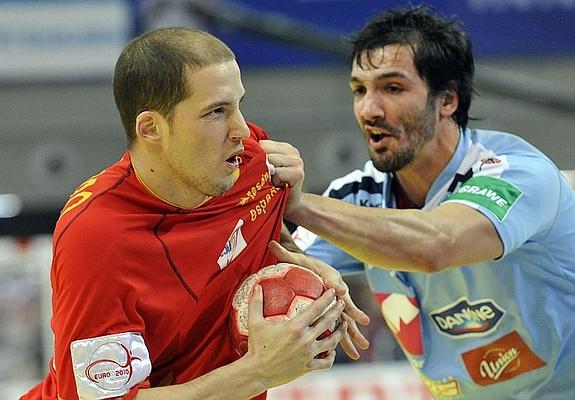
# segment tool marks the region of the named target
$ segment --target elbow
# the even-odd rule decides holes
[[[445,235],[439,234],[434,239],[429,241],[429,246],[420,246],[419,253],[420,255],[418,264],[421,271],[430,274],[439,272],[451,266],[453,262],[455,251],[455,241]]]

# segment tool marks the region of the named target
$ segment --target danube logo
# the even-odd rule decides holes
[[[221,254],[217,262],[221,269],[225,268],[230,263],[247,247],[247,243],[244,238],[241,229],[244,223],[243,219],[239,219],[235,227],[230,236],[225,244]]]
[[[467,298],[460,298],[453,303],[437,311],[431,313],[430,315],[440,331],[445,334],[452,337],[473,336],[483,336],[496,328],[504,314],[504,310],[492,300],[485,299],[474,302],[470,302]]]

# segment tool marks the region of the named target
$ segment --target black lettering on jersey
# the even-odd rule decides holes
[[[381,204],[375,204],[366,199],[360,199],[359,201],[359,205],[363,207],[380,208],[381,206]]]
[[[329,197],[340,199],[344,198],[351,194],[356,194],[360,191],[365,191],[371,194],[382,194],[383,186],[383,182],[376,182],[373,177],[363,176],[360,182],[357,181],[348,183],[342,186],[340,189],[336,190],[334,189],[329,192]],[[362,206],[365,204],[361,204]]]
[[[456,174],[451,184],[448,189],[448,193],[452,193],[456,191],[461,185],[464,182],[473,177],[473,171],[474,170],[470,169],[464,174]]]

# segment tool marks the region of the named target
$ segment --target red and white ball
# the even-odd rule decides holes
[[[248,349],[248,338],[249,334],[248,323],[248,299],[255,284],[259,284],[263,291],[263,314],[266,319],[280,321],[288,320],[299,314],[318,298],[322,295],[326,288],[321,278],[311,270],[290,263],[278,263],[264,268],[246,278],[236,291],[233,298],[230,316],[230,326],[233,345],[240,355],[244,355]],[[338,326],[340,320],[336,320],[330,328],[319,337],[323,338],[332,333]]]

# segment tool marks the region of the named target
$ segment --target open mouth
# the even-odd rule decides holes
[[[239,166],[241,162],[241,157],[236,155],[230,157],[225,161],[228,166],[236,168],[239,167]]]
[[[370,141],[376,143],[380,142],[383,138],[389,136],[382,133],[371,133],[370,136]]]
[[[383,142],[388,141],[385,139],[389,139],[394,137],[393,135],[385,134],[387,133],[375,132],[370,132],[369,135],[369,142],[372,144],[380,144],[383,140]]]

